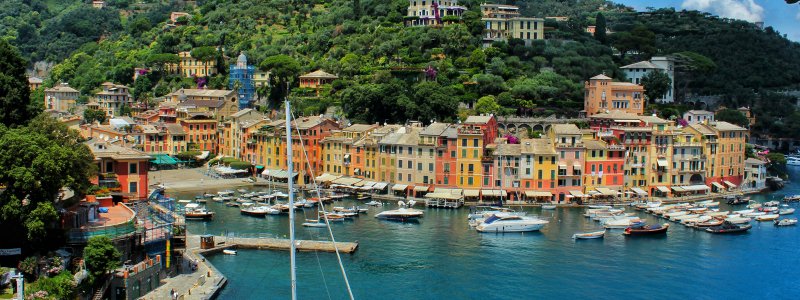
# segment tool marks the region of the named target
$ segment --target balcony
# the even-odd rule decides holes
[[[119,188],[120,184],[115,173],[101,173],[99,174],[98,175],[98,186],[106,188]]]
[[[124,204],[108,207],[108,212],[98,216],[95,220],[86,222],[68,230],[67,235],[68,243],[75,244],[79,244],[86,243],[91,237],[98,236],[107,236],[113,240],[115,239],[124,238],[136,233],[136,213]],[[81,219],[77,216],[83,212],[72,210],[74,219]]]

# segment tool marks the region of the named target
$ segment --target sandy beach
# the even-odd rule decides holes
[[[172,192],[179,191],[201,191],[213,189],[220,189],[231,188],[241,186],[250,186],[253,184],[244,178],[221,179],[206,175],[207,169],[202,168],[190,168],[170,170],[150,171],[148,176],[150,185],[161,184],[165,186],[167,190]]]

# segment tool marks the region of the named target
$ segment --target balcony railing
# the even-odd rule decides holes
[[[101,236],[107,236],[112,239],[123,237],[135,233],[136,229],[134,218],[124,223],[115,225],[92,227],[76,229],[70,229],[68,233],[68,241],[71,243],[83,243],[88,241],[90,237]]]

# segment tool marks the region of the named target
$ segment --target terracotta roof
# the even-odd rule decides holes
[[[420,133],[420,135],[425,135],[438,136],[442,134],[450,125],[451,124],[445,123],[432,123],[423,129]]]
[[[596,140],[583,140],[584,144],[587,150],[601,150],[606,148],[606,143],[602,141]]]
[[[352,125],[347,127],[343,129],[342,130],[342,131],[351,132],[364,132],[374,128],[378,126],[377,125],[371,124],[354,124]]]
[[[496,148],[493,152],[493,155],[498,156],[519,156],[521,152],[521,145],[519,144],[496,144]]]
[[[80,91],[70,87],[66,84],[59,84],[61,85],[57,85],[51,88],[45,89],[45,92],[72,92],[76,93]]]
[[[170,134],[175,135],[184,135],[185,133],[182,126],[178,124],[174,124],[170,123],[171,124],[165,124],[164,126]]]
[[[197,107],[220,108],[224,106],[225,102],[224,100],[187,100],[180,103],[179,102],[179,106],[184,107],[188,107],[190,106]]]
[[[324,78],[335,79],[339,77],[321,70],[316,70],[316,71],[299,76],[301,78]]]
[[[700,123],[693,123],[695,124],[690,124],[689,127],[695,130],[704,135],[716,135],[715,131],[707,126],[707,125]]]

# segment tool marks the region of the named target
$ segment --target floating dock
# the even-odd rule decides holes
[[[215,247],[198,251],[203,254],[218,252],[230,248],[254,249],[290,250],[291,244],[289,239],[267,238],[256,238],[234,237],[214,236]],[[329,241],[295,240],[297,251],[312,251],[335,252],[335,248],[333,243]],[[344,253],[354,253],[357,249],[359,244],[357,242],[336,242],[339,252]],[[195,240],[199,240],[199,236],[193,236],[189,238]]]

